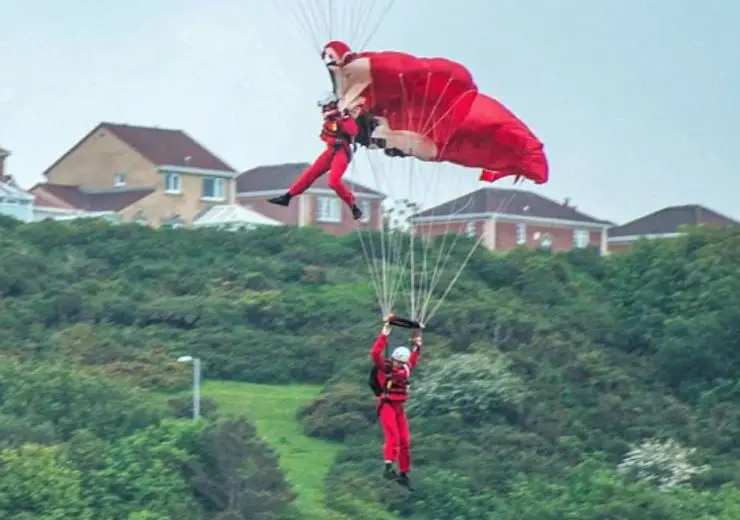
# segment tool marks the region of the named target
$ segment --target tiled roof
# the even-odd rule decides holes
[[[59,204],[52,200],[44,197],[44,192],[64,201],[74,208],[87,211],[120,211],[155,191],[155,188],[124,188],[94,191],[71,186],[65,186],[46,183],[42,183],[33,187],[31,191],[36,197],[37,204],[41,206],[59,207]]]
[[[310,164],[304,163],[288,163],[284,164],[261,166],[243,172],[237,179],[237,193],[280,191],[287,190],[292,183]],[[352,181],[345,178],[344,183],[358,195],[368,195],[384,197],[384,194]],[[328,189],[326,174],[316,181],[313,188]]]
[[[93,135],[102,130],[107,130],[116,136],[156,166],[166,165],[223,171],[235,173],[237,171],[227,164],[187,134],[181,130],[168,129],[102,122],[71,148],[44,172],[44,176],[67,156]]]
[[[620,226],[614,227],[609,230],[609,238],[632,236],[661,235],[677,233],[680,226],[687,225],[732,226],[740,224],[732,219],[700,205],[669,206],[639,218]]]
[[[521,190],[517,190],[494,188],[482,188],[475,191],[426,210],[419,212],[412,216],[413,219],[438,218],[449,216],[463,218],[468,215],[496,213],[500,215],[559,220],[608,225],[608,221],[602,220],[583,213],[566,204],[559,203],[535,193]]]

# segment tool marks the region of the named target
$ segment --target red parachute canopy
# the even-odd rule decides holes
[[[548,182],[549,168],[542,144],[527,126],[498,101],[479,92],[471,74],[463,65],[445,58],[423,58],[396,51],[366,52],[354,54],[344,42],[331,41],[324,48],[324,59],[332,75],[338,95],[351,105],[354,99],[373,116],[385,119],[387,142],[393,147],[398,147],[422,160],[441,162],[445,161],[464,166],[483,169],[481,180],[492,182],[507,176],[522,176],[538,184]]]
[[[462,65],[446,58],[422,58],[395,51],[360,53],[359,58],[369,57],[372,83],[361,95],[366,98],[364,108],[374,115],[387,118],[390,128],[414,132],[430,139],[438,146],[448,141],[465,119],[473,105],[477,92],[477,87],[470,72]]]
[[[337,95],[341,98],[347,96],[360,101],[364,110],[376,116],[386,118],[391,129],[411,132],[427,138],[436,144],[447,142],[466,117],[475,99],[477,87],[468,69],[459,63],[442,57],[427,58],[396,51],[363,52],[355,55],[344,42],[332,41],[324,46],[324,59],[333,75]]]
[[[549,168],[543,145],[528,127],[510,111],[499,102],[479,92],[466,117],[445,147],[441,148],[436,160],[447,161],[465,166],[482,168],[481,180],[492,182],[507,176],[522,176],[538,184],[547,183],[549,176]]]

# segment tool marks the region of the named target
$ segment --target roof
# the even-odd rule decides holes
[[[668,235],[677,233],[682,225],[696,226],[700,225],[721,226],[734,226],[740,223],[724,215],[700,205],[693,205],[673,206],[664,208],[629,222],[623,225],[611,228],[609,232],[609,238],[655,235]]]
[[[44,171],[44,175],[48,174],[55,166],[95,134],[103,130],[109,131],[128,145],[156,166],[161,166],[165,165],[209,170],[224,171],[233,173],[237,171],[224,162],[182,130],[169,129],[102,122],[86,135],[69,150]]]
[[[297,177],[308,167],[309,163],[284,163],[284,164],[260,166],[243,172],[237,177],[237,193],[241,194],[253,192],[259,192],[286,191]],[[385,197],[382,193],[345,178],[344,181],[351,190],[358,196]],[[321,176],[311,188],[329,190],[326,176]]]
[[[155,188],[123,188],[103,190],[87,190],[82,188],[45,183],[35,185],[31,190],[36,196],[36,203],[44,207],[44,201],[51,202],[44,198],[43,194],[36,190],[42,190],[68,203],[75,208],[87,211],[120,211],[155,191]],[[59,207],[53,203],[48,206]]]
[[[10,198],[24,200],[33,200],[33,195],[30,193],[16,186],[11,182],[0,182],[0,199],[6,199]]]
[[[282,222],[268,217],[238,204],[226,204],[213,206],[204,211],[194,219],[193,226],[214,226],[238,224],[253,225],[282,225]]]
[[[414,214],[411,218],[417,220],[438,219],[443,221],[445,217],[453,217],[457,219],[463,219],[467,216],[497,214],[502,216],[523,217],[530,219],[557,220],[592,224],[609,225],[608,221],[599,219],[578,211],[570,205],[559,203],[535,193],[522,190],[491,188],[480,189],[426,210]]]

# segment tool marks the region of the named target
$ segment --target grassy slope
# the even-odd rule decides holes
[[[321,385],[296,385],[278,386],[251,384],[235,382],[219,382],[209,381],[204,384],[202,394],[216,401],[220,412],[245,415],[254,421],[260,434],[279,454],[281,467],[287,476],[293,489],[298,495],[295,506],[308,518],[322,519],[341,518],[341,516],[330,516],[324,505],[324,479],[342,445],[304,436],[300,422],[296,418],[296,413],[301,406],[318,395]]]
[[[209,381],[205,382],[201,394],[215,400],[221,413],[245,415],[254,421],[259,434],[279,453],[281,468],[285,473],[293,489],[298,495],[295,504],[302,520],[350,520],[347,516],[326,508],[324,479],[342,445],[306,436],[296,415],[300,407],[317,396],[322,387],[318,385],[267,385],[221,381]],[[356,506],[365,511],[371,511],[378,520],[396,520],[396,516],[375,505],[357,502]]]

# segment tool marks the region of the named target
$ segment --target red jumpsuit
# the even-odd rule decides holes
[[[370,353],[373,364],[379,368],[377,375],[380,386],[385,389],[386,393],[380,396],[378,404],[379,418],[385,437],[384,452],[384,460],[389,463],[398,459],[399,469],[402,473],[407,473],[411,467],[410,434],[404,404],[408,397],[408,389],[410,375],[419,358],[419,348],[413,349],[407,364],[400,368],[394,369],[389,361],[384,358],[384,350],[387,344],[387,337],[381,334],[373,345]]]
[[[350,162],[352,153],[351,140],[359,134],[359,128],[353,117],[341,115],[335,110],[324,114],[325,118],[320,136],[327,146],[322,153],[299,177],[288,190],[289,195],[295,196],[304,192],[322,175],[329,171],[328,184],[347,205],[352,206],[356,203],[354,195],[344,184],[342,178]]]

